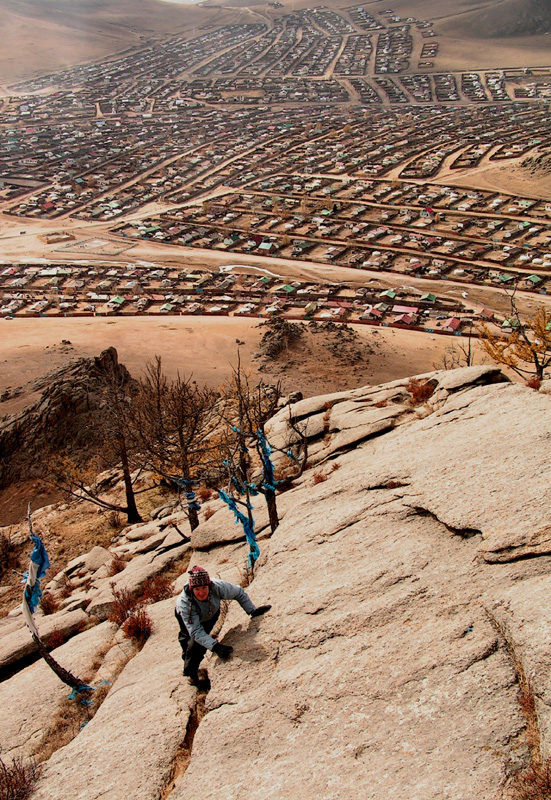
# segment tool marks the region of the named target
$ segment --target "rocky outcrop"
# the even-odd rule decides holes
[[[93,720],[47,762],[35,796],[41,800],[121,798],[181,800],[196,795],[209,800],[296,797],[347,800],[368,794],[374,800],[500,798],[510,787],[511,775],[551,752],[549,613],[551,551],[548,547],[550,396],[505,381],[493,367],[421,375],[420,382],[431,387],[424,402],[417,403],[415,386],[405,381],[299,402],[279,411],[270,426],[271,438],[284,440],[286,414],[305,424],[312,453],[311,467],[278,500],[281,522],[275,533],[260,542],[261,554],[249,592],[254,602],[273,604],[268,615],[250,620],[234,602],[218,637],[235,648],[227,663],[209,654],[205,661],[212,687],[204,700],[183,682],[172,599],[152,606],[155,631],[141,652],[124,667]],[[162,538],[164,517],[127,529],[113,546],[132,559],[119,576],[151,557],[171,543],[182,549],[182,564],[200,564],[214,575],[239,581],[248,547],[232,533],[233,517],[212,500],[213,517],[200,523],[189,544]],[[97,567],[89,590],[99,601],[109,579],[91,556],[82,562]],[[519,686],[532,694],[532,702],[519,702]],[[255,517],[262,521],[263,498],[256,499]],[[183,587],[185,575],[176,581],[175,593]]]
[[[49,451],[70,445],[77,449],[84,447],[94,435],[94,422],[100,408],[105,390],[102,383],[106,377],[113,374],[123,383],[131,380],[127,369],[118,362],[117,351],[112,346],[93,359],[81,358],[67,368],[46,375],[27,388],[29,392],[42,392],[39,400],[16,415],[3,418],[0,422],[0,487],[4,486],[23,475],[28,478],[42,475],[45,460]]]

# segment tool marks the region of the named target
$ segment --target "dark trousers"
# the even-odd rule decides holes
[[[175,615],[178,621],[180,630],[178,636],[178,640],[182,649],[182,657],[184,661],[184,675],[196,678],[199,666],[207,649],[202,645],[195,641],[191,636],[181,616],[175,610]],[[219,610],[214,617],[201,623],[203,628],[206,633],[210,633],[217,621],[219,616]]]

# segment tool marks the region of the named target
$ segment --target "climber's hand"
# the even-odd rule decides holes
[[[266,604],[256,608],[251,614],[250,617],[255,617],[263,615],[268,612],[271,608],[272,606],[268,604]]]
[[[226,659],[229,658],[233,650],[233,647],[216,642],[212,649],[212,651],[222,659]]]

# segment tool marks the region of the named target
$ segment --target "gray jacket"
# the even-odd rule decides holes
[[[214,617],[220,609],[221,600],[237,600],[246,613],[250,615],[256,608],[246,592],[239,586],[222,580],[214,579],[211,586],[209,597],[206,601],[202,602],[191,596],[189,586],[185,586],[176,603],[176,610],[183,621],[191,637],[198,643],[210,650],[217,641],[204,631],[202,623]]]

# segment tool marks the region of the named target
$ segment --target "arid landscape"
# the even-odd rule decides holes
[[[312,798],[319,800],[547,800],[551,796],[549,650],[549,399],[551,388],[551,7],[546,0],[388,0],[191,3],[163,0],[0,0],[0,800],[134,800]],[[272,611],[247,623],[234,602],[215,636],[236,648],[228,662],[207,653],[203,683],[187,685],[178,650],[173,602],[194,564],[246,588],[257,606],[268,602]],[[43,538],[51,561],[35,617],[41,637],[31,638],[21,610],[21,574],[28,564],[29,526]],[[52,666],[52,658],[79,676],[71,682]],[[12,773],[21,795],[2,785]]]

